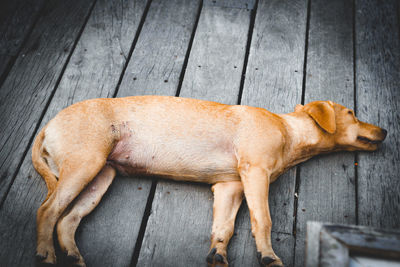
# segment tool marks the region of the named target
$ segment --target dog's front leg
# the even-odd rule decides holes
[[[235,218],[238,210],[242,202],[243,196],[243,187],[241,181],[233,181],[229,182],[219,182],[212,186],[212,190],[214,194],[213,217],[213,221],[210,252],[207,257],[207,261],[210,266],[228,266],[227,255],[226,249],[230,239],[233,235]]]
[[[270,214],[268,202],[268,195],[270,179],[270,175],[266,169],[259,166],[247,163],[242,167],[238,169],[242,180],[246,200],[249,208],[251,220],[252,232],[256,242],[257,251],[258,251],[257,255],[261,266],[283,266],[282,262],[272,249],[271,240],[271,228],[272,224]]]

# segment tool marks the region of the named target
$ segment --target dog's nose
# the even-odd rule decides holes
[[[381,129],[383,135],[383,139],[385,139],[387,135],[387,130],[382,128]]]

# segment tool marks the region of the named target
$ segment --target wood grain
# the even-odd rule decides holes
[[[306,78],[305,103],[317,100],[331,100],[352,109],[354,105],[353,60],[352,3],[348,1],[317,1],[311,1]],[[306,224],[308,220],[325,221],[340,223],[356,223],[354,153],[343,152],[335,154],[317,157],[301,165],[300,170],[300,181],[297,213],[296,238],[296,259],[295,266],[304,266],[305,250]]]
[[[319,261],[320,245],[320,232],[322,227],[322,223],[313,221],[307,221],[307,228],[306,239],[307,241],[305,245],[304,266],[309,267],[319,266],[318,265]]]
[[[387,1],[380,3],[373,1],[356,1],[356,75],[357,109],[358,117],[362,120],[382,127],[388,130],[388,136],[379,150],[373,153],[359,153],[358,168],[358,215],[360,224],[382,228],[400,229],[400,200],[399,196],[400,186],[399,174],[400,170],[400,119],[399,115],[400,105],[400,51],[399,28],[399,15],[396,9],[399,5],[398,1]]]
[[[152,2],[140,35],[120,86],[117,97],[133,95],[144,95],[148,94],[165,95],[175,95],[179,84],[179,78],[182,70],[187,49],[188,49],[191,35],[195,26],[196,16],[200,7],[200,1],[192,1],[176,0],[170,1],[156,0]],[[128,184],[124,190],[131,191],[130,195],[126,195],[124,201],[134,203],[130,209],[137,209],[137,206],[144,207],[147,201],[151,187],[152,182],[148,179],[142,179],[139,186],[133,180]],[[134,220],[135,229],[134,234],[127,235],[126,233],[133,233],[124,227],[120,227],[119,232],[121,235],[125,234],[134,242],[141,244],[142,240],[136,241],[139,228],[142,221],[147,219],[142,215],[138,224],[136,212],[132,212],[131,220]],[[172,253],[174,246],[170,243],[164,243],[163,241],[168,234],[167,232],[160,232],[164,239],[157,239],[153,249],[160,249],[165,253]],[[156,258],[151,258],[147,264],[158,266],[168,266],[162,259]],[[139,187],[146,193],[145,197],[140,197],[140,203],[138,203],[138,196],[132,193]],[[162,229],[164,224],[168,223],[161,218],[156,224],[155,229]],[[168,222],[176,224],[175,217],[167,216]],[[164,206],[170,203],[162,201],[160,209],[164,210]],[[140,248],[138,247],[132,248],[132,253]],[[126,221],[120,221],[119,225],[126,224]],[[141,251],[145,249],[145,245],[141,245]],[[119,209],[118,205],[110,208]],[[143,266],[141,262],[135,266]],[[128,209],[121,211],[127,213]],[[134,263],[138,258],[133,258]],[[149,222],[146,229],[149,229]],[[186,214],[182,211],[181,215]],[[160,194],[154,198],[160,197]]]
[[[228,7],[233,8],[250,9],[248,10],[254,9],[256,2],[255,0],[204,0],[204,4],[205,6],[209,6]]]
[[[250,18],[250,11],[243,9],[226,8],[220,7],[204,6],[200,18],[185,74],[180,95],[183,97],[190,97],[198,99],[203,99],[230,104],[237,104],[241,77],[244,59]]]
[[[6,69],[10,68],[13,61],[21,48],[24,41],[28,36],[37,19],[44,4],[44,0],[18,0],[14,1],[2,1],[0,4],[0,85],[1,87],[2,78],[5,74]]]
[[[0,147],[0,266],[34,266],[36,211],[46,192],[44,183],[33,170],[28,147],[35,132],[62,108],[72,103],[89,98],[120,96],[147,94],[175,95],[183,76],[181,96],[201,98],[235,104],[240,97],[239,84],[244,80],[241,104],[264,107],[273,112],[290,112],[301,101],[308,0],[284,1],[259,0],[256,8],[254,0],[152,1],[138,37],[137,29],[146,5],[145,1],[112,1],[98,0],[91,12],[94,1],[17,0],[0,3]],[[350,152],[316,158],[301,166],[297,222],[297,243],[292,232],[296,168],[290,170],[271,186],[270,201],[273,224],[272,240],[274,249],[287,266],[301,266],[304,258],[305,222],[310,219],[325,220],[346,223],[357,223],[382,228],[400,228],[400,221],[399,142],[400,71],[399,4],[397,0],[379,1],[373,0],[355,1],[355,11],[351,2],[312,0],[305,86],[305,102],[328,98],[356,109],[359,119],[385,127],[390,133],[379,151],[372,153],[358,152],[357,175],[354,171],[354,156]],[[184,266],[205,265],[212,220],[212,195],[207,185],[161,181],[158,185],[141,252],[138,266]],[[77,242],[89,266],[129,266],[135,246],[143,241],[137,234],[142,223],[144,208],[149,196],[151,182],[141,177],[117,177],[97,209],[83,221],[77,233]],[[228,256],[231,266],[258,266],[247,206],[244,201],[237,217],[235,233],[229,245]],[[252,7],[257,10],[249,54],[245,77],[242,76],[251,12]],[[203,9],[191,51],[187,51],[202,1]],[[185,58],[189,54],[189,60],[184,76]],[[92,11],[84,30],[85,20]],[[356,24],[353,30],[352,13]]]
[[[2,201],[8,190],[21,160],[42,114],[50,98],[65,64],[88,14],[93,2],[89,1],[82,3],[78,1],[49,1],[45,7],[42,16],[31,34],[29,39],[17,58],[13,68],[5,79],[0,91],[0,122],[2,126],[0,130],[0,201]]]
[[[212,221],[212,202],[213,198],[209,185],[186,183],[177,183],[166,181],[160,181],[157,185],[152,207],[152,212],[149,218],[137,266],[202,266],[206,264],[205,258],[208,252]],[[250,12],[243,9],[238,9],[204,6],[200,16],[183,83],[180,96],[211,100],[232,104],[236,103],[239,91],[241,72],[244,60],[248,29],[250,20]]]
[[[146,1],[130,1],[129,3],[99,0],[96,4],[78,43],[65,70],[63,77],[41,123],[41,128],[59,111],[71,104],[89,98],[113,96],[126,61],[124,54],[128,54],[145,7]],[[77,234],[77,242],[89,266],[109,266],[115,263],[119,266],[129,266],[136,238],[126,234],[127,232],[137,235],[149,190],[138,190],[145,181],[125,178],[119,179],[111,188],[105,199],[104,204],[83,222]],[[15,181],[0,211],[1,217],[8,220],[1,220],[0,224],[2,245],[6,246],[0,251],[0,261],[7,266],[34,266],[35,240],[36,236],[35,227],[36,210],[45,196],[46,188],[43,181],[33,168],[31,161],[31,150],[29,150],[16,177]],[[133,193],[137,198],[132,201],[126,201],[125,197]],[[135,185],[135,190],[131,191],[127,190],[127,184],[132,184],[131,179]],[[133,206],[138,207],[131,213],[125,212]],[[118,254],[106,253],[113,250],[119,250]]]
[[[164,1],[153,1],[145,22],[140,36],[133,52],[132,57],[128,65],[117,96],[144,95],[174,95],[176,94],[180,76],[191,36],[195,23],[197,14],[200,7],[200,1],[173,0],[168,3]]]
[[[399,259],[400,255],[400,232],[396,231],[381,230],[363,226],[334,224],[309,221],[307,224],[307,252],[306,267],[321,266],[348,266],[350,258],[356,255],[364,255],[371,259],[380,259],[379,264],[376,262],[371,262],[372,265],[364,265],[367,266],[390,266],[382,264],[392,262],[383,259]],[[364,266],[360,262],[355,266]]]

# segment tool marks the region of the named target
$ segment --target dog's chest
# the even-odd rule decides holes
[[[226,137],[226,132],[215,130],[205,127],[182,128],[178,125],[163,125],[159,123],[136,123],[133,121],[119,125],[121,138],[116,144],[108,159],[109,164],[113,166],[121,173],[126,175],[139,174],[143,174],[156,175],[177,180],[213,183],[219,181],[225,181],[238,180],[239,178],[237,171],[237,161],[231,139]]]

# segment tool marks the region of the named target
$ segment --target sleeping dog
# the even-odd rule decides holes
[[[245,195],[250,213],[252,229],[261,266],[284,266],[271,247],[271,221],[268,203],[269,184],[287,169],[318,154],[342,150],[376,150],[388,132],[376,126],[359,121],[352,110],[330,101],[317,101],[304,105],[297,105],[294,112],[286,114],[275,114],[261,108],[237,105],[226,105],[213,102],[182,98],[159,96],[136,96],[116,99],[93,99],[74,104],[63,110],[42,129],[35,140],[32,152],[33,166],[45,180],[48,190],[47,196],[37,213],[37,257],[42,263],[55,264],[56,260],[53,242],[53,231],[56,225],[59,243],[62,250],[75,265],[86,266],[73,237],[81,220],[95,208],[118,172],[126,175],[147,174],[182,181],[210,183],[214,194],[213,219],[210,250],[206,259],[210,266],[227,266],[227,245],[234,231],[234,223],[237,212]]]

